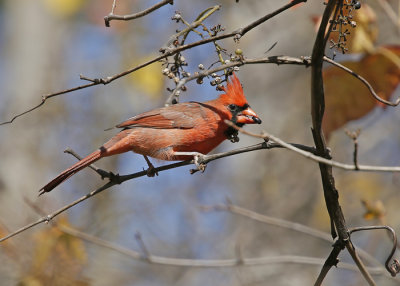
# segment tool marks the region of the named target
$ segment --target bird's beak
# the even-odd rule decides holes
[[[261,124],[262,121],[261,120],[255,112],[249,107],[244,110],[240,112],[237,116],[237,123],[246,124],[253,124],[258,123],[256,124]]]

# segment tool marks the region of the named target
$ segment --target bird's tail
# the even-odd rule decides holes
[[[96,151],[92,153],[61,173],[55,178],[39,190],[39,196],[43,194],[52,190],[64,181],[87,166],[93,163],[98,160],[102,157],[101,150],[96,150]]]

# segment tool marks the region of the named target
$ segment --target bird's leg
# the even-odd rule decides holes
[[[143,155],[143,156],[147,163],[149,168],[147,170],[147,176],[150,177],[154,177],[156,174],[158,177],[158,172],[156,171],[154,166],[150,161],[146,155]]]
[[[199,171],[204,172],[206,167],[206,163],[204,163],[205,159],[204,158],[204,154],[197,152],[174,152],[174,155],[177,156],[193,156],[194,163]],[[195,174],[195,170],[191,170],[192,175],[194,172]]]

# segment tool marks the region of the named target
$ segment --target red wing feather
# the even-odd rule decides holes
[[[201,119],[203,113],[202,110],[203,107],[198,103],[194,102],[188,102],[174,105],[167,107],[157,109],[137,115],[117,125],[116,127],[121,128],[127,128],[142,127],[162,129],[189,129],[194,127],[198,119]]]

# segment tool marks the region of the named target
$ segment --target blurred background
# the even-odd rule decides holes
[[[56,224],[42,224],[24,232],[0,245],[0,285],[312,285],[322,266],[299,262],[295,258],[279,263],[225,267],[166,266],[138,260],[63,232],[57,225],[65,225],[131,250],[144,254],[143,241],[149,254],[173,258],[204,259],[228,259],[297,256],[325,259],[331,250],[331,242],[279,226],[275,226],[213,207],[228,202],[258,213],[303,224],[327,233],[330,228],[317,164],[289,151],[273,149],[243,154],[211,162],[204,173],[189,174],[190,166],[162,172],[155,178],[142,177],[111,188],[67,211],[55,219]],[[103,17],[111,12],[112,0],[56,0],[22,1],[1,0],[0,7],[0,122],[5,121],[39,103],[43,95],[84,84],[79,75],[96,78],[114,75],[157,56],[159,48],[183,25],[170,20],[177,10],[188,23],[194,21],[200,13],[210,6],[221,4],[222,8],[204,22],[208,28],[220,23],[229,33],[284,5],[282,1],[175,1],[142,18],[126,22],[112,21],[109,28],[105,28]],[[41,212],[48,214],[105,184],[91,169],[85,169],[52,192],[37,198],[38,189],[77,160],[62,151],[69,147],[82,156],[93,151],[115,134],[116,130],[102,131],[134,115],[163,105],[174,83],[162,74],[161,62],[142,70],[119,79],[106,86],[101,85],[49,99],[42,107],[17,119],[11,124],[0,126],[0,232],[2,236],[42,217]],[[359,139],[359,164],[400,166],[399,109],[376,104],[363,86],[327,70],[327,109],[331,117],[326,120],[333,157],[340,162],[352,163],[353,142],[343,131],[361,129]],[[249,102],[263,121],[263,125],[245,127],[254,132],[268,131],[284,140],[312,146],[310,106],[310,69],[300,66],[244,65],[238,73]],[[236,44],[231,38],[218,43],[231,55],[239,47],[247,59],[274,55],[307,56],[311,54],[315,33],[315,25],[324,8],[322,1],[311,1],[277,16],[248,33]],[[333,169],[342,207],[349,227],[366,225],[387,224],[400,231],[399,174],[351,172]],[[367,78],[374,82],[391,81],[378,89],[386,97],[398,98],[399,67],[390,63],[380,69],[379,47],[399,44],[399,27],[379,2],[387,3],[396,15],[400,4],[396,1],[362,1],[363,9],[369,4],[369,10],[362,13],[357,28],[367,35],[353,40],[348,55],[336,59],[364,64],[353,68],[368,73]],[[374,277],[379,285],[397,285],[400,281],[381,271],[391,247],[391,241],[383,230],[354,234],[353,242],[377,259],[366,263],[382,272]],[[148,167],[142,156],[131,153],[101,160],[96,164],[103,169],[122,174],[134,173]],[[197,71],[199,63],[207,67],[218,60],[214,45],[209,44],[183,52],[191,73]],[[340,264],[327,275],[324,285],[365,285],[360,272],[342,268]],[[207,78],[201,86],[194,81],[187,84],[187,92],[182,93],[181,101],[205,101],[219,95]],[[159,1],[118,0],[115,13],[123,15],[141,11]],[[258,139],[240,135],[240,143],[223,142],[214,152],[220,152],[259,143]],[[334,113],[346,107],[336,103],[358,96],[358,101],[348,102],[346,112]],[[343,251],[340,262],[353,263]],[[353,113],[366,102],[370,102],[359,115]],[[200,40],[199,36],[192,33],[186,42]],[[398,55],[397,46],[392,46],[391,53]],[[153,161],[158,166],[166,163]],[[142,240],[134,237],[139,232]]]

